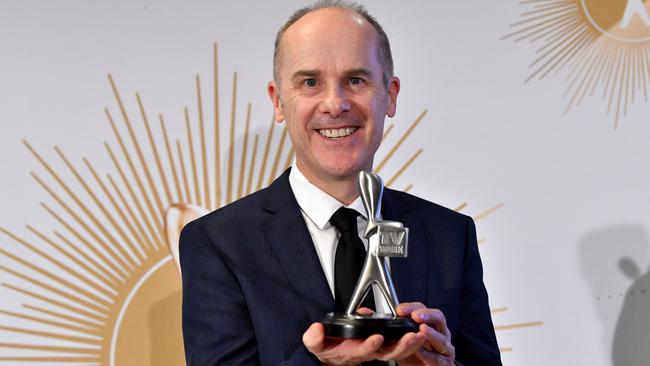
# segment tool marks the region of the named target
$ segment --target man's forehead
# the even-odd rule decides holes
[[[356,27],[360,29],[368,26],[372,28],[372,26],[363,16],[351,9],[337,8],[323,8],[312,11],[306,14],[299,19],[287,29],[287,33],[289,33],[293,30],[298,30],[307,26],[316,26],[335,27],[339,26],[351,28]]]
[[[281,39],[281,52],[295,61],[307,60],[329,47],[334,50],[341,51],[348,47],[348,52],[367,52],[369,48],[374,49],[376,45],[377,34],[374,28],[363,16],[349,9],[333,8],[326,8],[313,11],[305,15],[288,28]]]
[[[373,38],[376,36],[376,32],[371,24],[362,16],[352,10],[337,8],[325,8],[313,11],[303,16],[288,28],[280,41],[282,48],[300,41],[312,41],[318,38],[328,38],[335,39],[339,36],[344,35],[348,37],[366,37]]]

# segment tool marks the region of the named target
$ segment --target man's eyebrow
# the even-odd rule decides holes
[[[351,69],[346,71],[345,74],[347,77],[356,76],[364,76],[369,77],[373,75],[373,74],[370,70],[363,68],[354,68],[356,69]]]
[[[309,78],[313,77],[317,77],[321,75],[321,72],[318,70],[298,70],[292,75],[292,79],[307,77]],[[355,68],[346,71],[345,74],[346,77],[359,76],[364,76],[369,77],[374,74],[369,70],[364,68]]]
[[[317,77],[321,74],[320,71],[316,70],[298,70],[292,75],[292,79],[294,79],[302,77]]]

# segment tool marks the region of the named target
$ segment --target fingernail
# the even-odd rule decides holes
[[[426,321],[430,319],[430,315],[426,313],[423,313],[419,315],[419,317],[422,321]]]

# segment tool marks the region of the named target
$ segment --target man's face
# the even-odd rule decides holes
[[[395,113],[397,95],[399,91],[399,80],[393,76],[386,87],[383,78],[383,70],[377,57],[376,32],[372,26],[359,15],[351,11],[340,9],[322,9],[307,14],[287,29],[281,41],[281,54],[278,73],[278,85],[273,81],[269,83],[269,93],[274,105],[275,117],[278,122],[286,120],[298,167],[312,183],[323,183],[356,177],[359,171],[371,169],[374,155],[381,141],[385,115],[392,117]]]

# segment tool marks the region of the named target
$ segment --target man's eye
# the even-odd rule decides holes
[[[351,85],[361,85],[363,83],[363,79],[358,77],[352,77],[349,82],[350,82]]]
[[[307,78],[304,82],[307,87],[312,88],[317,86],[317,82],[316,79],[312,78],[308,79]]]

